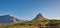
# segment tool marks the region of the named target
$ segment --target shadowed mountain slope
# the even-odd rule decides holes
[[[23,20],[20,20],[16,18],[9,15],[2,15],[4,16],[0,16],[0,24],[4,23],[2,24],[7,23],[8,24],[18,22],[23,22]]]

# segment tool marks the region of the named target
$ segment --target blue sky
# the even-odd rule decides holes
[[[10,15],[18,18],[24,20],[32,20],[38,13],[42,13],[43,16],[50,19],[60,19],[60,0],[0,0],[0,15],[5,15],[9,14]]]

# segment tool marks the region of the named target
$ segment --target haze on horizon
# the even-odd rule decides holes
[[[16,17],[20,19],[26,20],[30,20],[34,18],[38,13],[42,13],[42,14],[45,18],[52,19],[60,19],[60,0],[0,0],[0,16],[3,15],[7,15],[8,14],[12,16]]]

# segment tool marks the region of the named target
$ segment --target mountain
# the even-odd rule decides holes
[[[8,23],[7,24],[18,22],[23,22],[25,20],[20,20],[16,18],[9,15],[2,15],[4,16],[0,16],[0,24]]]
[[[45,19],[41,13],[40,13],[32,20],[46,20],[46,17]]]

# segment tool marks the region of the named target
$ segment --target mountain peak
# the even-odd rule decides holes
[[[33,19],[36,20],[45,20],[45,19],[41,13],[40,13]]]
[[[40,13],[36,16],[42,16],[42,14]]]
[[[18,21],[16,22],[20,21],[20,20],[12,16],[8,15],[4,15],[0,16],[0,24],[5,23],[9,24],[14,22],[15,20],[15,22]]]

